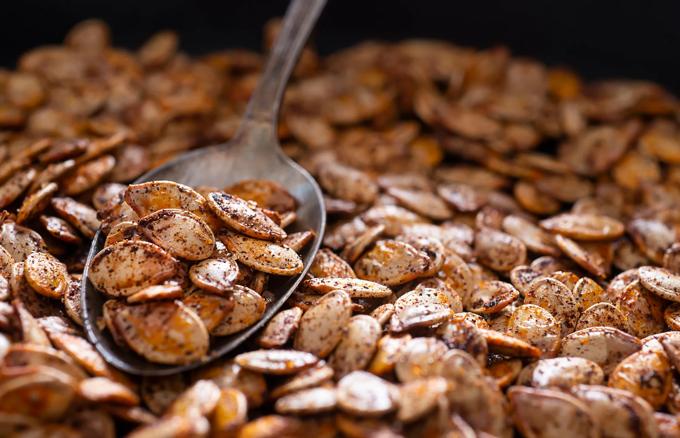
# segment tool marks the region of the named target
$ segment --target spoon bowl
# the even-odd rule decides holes
[[[92,258],[103,248],[105,237],[101,230],[97,232],[92,242],[83,276],[81,292],[84,326],[87,336],[107,362],[121,370],[135,375],[160,376],[173,374],[195,368],[214,360],[234,350],[264,325],[282,306],[303,279],[319,248],[323,237],[326,217],[321,190],[308,172],[290,159],[281,151],[276,134],[276,117],[284,88],[301,50],[326,0],[294,0],[286,13],[282,30],[247,109],[242,123],[235,137],[229,143],[193,150],[141,176],[135,183],[159,180],[169,180],[193,187],[201,185],[221,187],[247,179],[265,179],[281,183],[298,201],[297,220],[287,231],[314,230],[315,236],[312,242],[303,249],[300,255],[304,263],[304,269],[299,275],[291,277],[272,277],[268,287],[276,299],[268,305],[263,317],[256,323],[245,330],[230,336],[212,337],[210,351],[200,362],[182,365],[163,365],[150,362],[127,348],[117,345],[108,331],[103,331],[97,323],[103,316],[103,304],[109,298],[94,288],[89,279],[89,268]]]

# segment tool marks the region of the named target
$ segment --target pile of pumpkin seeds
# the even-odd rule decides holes
[[[281,187],[267,181],[247,181],[228,188],[187,188],[165,181],[128,186],[138,175],[189,149],[227,141],[233,134],[259,76],[264,55],[246,50],[228,50],[194,58],[180,51],[176,33],[157,33],[135,52],[111,47],[108,26],[93,19],[74,26],[61,46],[40,47],[21,56],[16,69],[0,71],[0,436],[133,437],[233,436],[238,437],[565,437],[680,437],[680,107],[675,97],[654,83],[629,80],[585,81],[573,71],[514,56],[503,47],[476,50],[438,41],[366,42],[323,58],[310,46],[305,49],[286,94],[278,132],[285,151],[313,174],[325,192],[329,222],[321,249],[300,288],[241,354],[184,374],[160,378],[136,378],[109,366],[83,335],[79,294],[85,252],[100,225],[110,240],[98,259],[103,275],[92,272],[98,289],[117,300],[108,305],[110,328],[133,320],[139,332],[122,333],[121,341],[151,361],[174,362],[177,357],[155,350],[163,341],[144,332],[157,324],[129,309],[167,305],[166,315],[187,315],[202,330],[190,360],[200,358],[215,327],[239,328],[237,291],[262,307],[267,304],[267,275],[282,273],[247,264],[250,238],[284,242],[281,230],[297,206]],[[227,222],[230,231],[216,235],[213,220],[225,221],[219,211],[237,204],[268,217],[276,225],[258,237],[247,233],[260,228]],[[159,275],[124,281],[129,266],[117,260],[158,268]],[[168,220],[194,231],[190,240],[174,240]],[[202,316],[190,305],[208,297],[217,312]],[[171,204],[153,205],[154,190],[175,193]],[[274,20],[265,27],[265,52],[280,28]],[[277,247],[290,249],[305,242],[299,237]],[[150,257],[130,259],[131,250]],[[182,203],[187,198],[209,208]],[[226,281],[203,274],[215,271]]]

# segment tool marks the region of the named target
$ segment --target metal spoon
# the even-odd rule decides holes
[[[82,299],[84,327],[89,339],[108,362],[117,368],[132,374],[155,376],[168,375],[188,370],[211,361],[233,350],[264,325],[283,304],[299,284],[307,271],[320,245],[325,226],[325,211],[321,191],[312,177],[302,168],[284,155],[277,140],[277,117],[284,89],[301,51],[327,0],[293,0],[287,10],[282,29],[268,60],[258,85],[250,101],[238,132],[229,143],[200,149],[185,154],[139,178],[136,183],[155,180],[170,180],[190,186],[204,185],[221,187],[245,179],[267,179],[279,182],[299,200],[298,218],[293,231],[313,229],[317,235],[301,254],[305,267],[299,276],[275,279],[269,284],[277,299],[269,305],[262,319],[246,330],[231,336],[211,338],[211,350],[202,362],[178,366],[161,365],[149,362],[129,349],[116,345],[109,333],[101,330],[96,322],[102,317],[102,306],[106,300],[106,296],[94,289],[88,278],[88,268],[93,257],[102,249],[105,237],[100,230],[94,237],[83,276]]]

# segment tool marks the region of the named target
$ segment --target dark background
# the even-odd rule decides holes
[[[368,38],[394,40],[409,37],[435,37],[482,48],[504,43],[518,54],[536,57],[552,65],[568,65],[591,78],[624,77],[654,80],[680,94],[680,24],[680,2],[672,0],[569,1],[473,0],[330,0],[317,29],[315,41],[321,52],[326,53]],[[135,48],[156,30],[175,29],[180,33],[182,49],[192,53],[201,53],[228,47],[261,48],[261,26],[270,17],[283,14],[287,4],[286,0],[225,0],[217,1],[195,0],[4,0],[0,9],[0,66],[12,67],[22,52],[41,44],[59,43],[72,24],[89,17],[100,17],[112,25],[114,44]]]

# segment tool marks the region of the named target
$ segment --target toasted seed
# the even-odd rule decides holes
[[[415,421],[426,415],[436,407],[439,399],[448,390],[449,386],[447,380],[441,377],[432,377],[430,378],[415,380],[407,383],[400,387],[400,405],[397,414],[397,418],[401,421],[408,423]]]
[[[391,330],[395,332],[399,332],[412,329],[416,327],[433,326],[448,320],[455,311],[452,308],[452,302],[449,295],[443,289],[429,288],[427,287],[414,290],[407,293],[398,298],[394,304],[394,314],[391,325]]]
[[[372,373],[378,375],[383,375],[393,371],[397,361],[400,359],[402,350],[412,337],[409,333],[401,336],[387,335],[383,336],[378,343],[377,350],[369,366],[368,370]]]
[[[664,299],[676,302],[680,302],[680,275],[676,275],[663,268],[648,266],[643,266],[638,269],[638,274],[640,279],[640,283],[648,290],[654,293]]]
[[[671,389],[672,379],[672,370],[667,356],[662,347],[660,344],[645,348],[628,356],[620,362],[612,372],[609,378],[608,386],[615,388],[627,390],[647,401],[655,409],[659,409],[666,400]]]
[[[312,229],[305,231],[289,234],[281,243],[297,252],[300,252],[306,246],[315,238],[316,234]]]
[[[363,371],[355,371],[343,377],[338,383],[337,394],[337,403],[339,408],[350,414],[360,416],[379,416],[393,411],[396,407],[396,397],[395,390],[390,383],[378,377]]]
[[[75,160],[71,159],[66,159],[68,160],[52,163],[51,163],[44,168],[33,180],[28,190],[29,194],[34,192],[44,185],[58,180],[77,166]]]
[[[76,381],[70,376],[53,368],[45,367],[24,367],[16,369],[13,373],[9,370],[5,371],[5,378],[0,384],[0,412],[6,415],[18,414],[44,421],[56,421],[61,419],[70,407],[75,395]]]
[[[204,260],[192,266],[189,270],[189,276],[192,282],[197,286],[207,291],[219,294],[224,294],[233,286],[237,278],[239,271],[237,263],[229,258],[222,257],[218,258],[212,258]]]
[[[95,190],[92,196],[92,204],[96,210],[100,211],[105,209],[119,198],[123,194],[127,187],[125,185],[117,183],[105,183],[98,186]]]
[[[278,399],[275,404],[275,411],[281,414],[287,414],[304,415],[321,413],[330,411],[334,409],[337,403],[336,390],[332,388],[319,387],[315,388],[306,389],[290,394],[286,395]]]
[[[475,250],[478,256],[479,262],[492,269],[500,271],[509,271],[516,266],[524,264],[526,257],[526,246],[518,239],[508,234],[489,228],[485,228],[479,230],[475,236]]]
[[[127,377],[106,363],[104,359],[91,344],[81,337],[76,335],[65,332],[50,331],[48,336],[55,347],[71,356],[77,363],[91,375],[96,376],[105,377],[130,387],[132,384]]]
[[[321,385],[325,382],[328,382],[332,378],[334,373],[332,368],[325,364],[324,361],[319,361],[317,364],[305,370],[300,372],[286,380],[279,386],[273,389],[270,395],[272,399],[276,399],[288,394],[296,392],[305,389]]]
[[[566,356],[581,357],[591,360],[601,366],[605,374],[609,374],[623,359],[638,351],[641,346],[641,342],[635,337],[615,328],[609,327],[590,327],[575,332],[568,335],[562,339],[561,351],[561,355]]]
[[[11,260],[15,262],[23,262],[32,252],[46,252],[47,248],[44,241],[40,235],[32,230],[16,224],[12,222],[6,222],[0,225],[0,245],[5,250],[2,257],[4,266],[8,266]]]
[[[182,287],[175,283],[167,283],[165,284],[149,286],[127,297],[127,302],[131,304],[144,302],[180,298],[183,293]]]
[[[264,350],[255,350],[240,354],[235,359],[237,364],[246,369],[266,374],[282,375],[293,374],[310,367],[314,365],[318,362],[318,358],[312,354],[300,351],[290,350]]]
[[[260,320],[266,308],[266,304],[264,298],[252,290],[244,286],[236,285],[229,290],[234,304],[233,308],[219,324],[210,331],[211,334],[217,336],[224,336],[236,333],[249,327]]]
[[[50,235],[55,238],[66,243],[75,245],[80,244],[82,240],[75,229],[67,222],[62,219],[52,216],[40,215],[40,221]]]
[[[0,186],[0,208],[5,208],[18,198],[29,186],[35,178],[37,174],[37,170],[30,168],[25,170],[21,170],[14,173],[12,175],[5,183]]]
[[[579,385],[571,389],[571,393],[588,405],[589,411],[599,424],[603,437],[655,437],[658,433],[656,423],[653,416],[654,412],[650,405],[644,400],[626,391],[595,385]]]
[[[174,400],[167,411],[167,415],[177,415],[191,418],[192,417],[209,416],[215,408],[219,400],[221,394],[220,389],[216,383],[210,380],[198,380]]]
[[[190,363],[200,359],[207,353],[209,345],[209,338],[207,329],[196,313],[179,301],[173,302],[154,302],[122,307],[114,316],[114,321],[125,341],[131,349],[148,360],[156,363],[171,364],[181,364]]]
[[[370,315],[378,321],[379,324],[382,328],[388,322],[394,313],[395,309],[393,303],[385,303],[375,308],[370,314]]]
[[[209,332],[212,332],[227,316],[235,306],[233,297],[229,297],[197,291],[192,291],[184,295],[181,300],[185,305],[194,310],[199,317],[203,322]]]
[[[522,361],[519,359],[505,359],[493,363],[488,367],[488,371],[500,388],[505,388],[514,382],[522,369]]]
[[[207,434],[209,429],[209,424],[206,418],[199,416],[198,417],[180,416],[175,415],[163,417],[152,423],[144,425],[138,428],[128,435],[131,438],[150,438],[177,435],[193,436]]]
[[[12,266],[14,265],[15,261],[12,255],[0,244],[0,275],[1,275],[7,278],[10,278],[12,274]]]
[[[51,298],[61,298],[64,294],[69,285],[68,273],[65,265],[53,256],[45,252],[34,252],[27,257],[24,266],[24,273],[29,284],[36,292]]]
[[[64,373],[70,376],[77,381],[84,380],[87,376],[81,367],[69,356],[65,353],[47,346],[27,343],[14,343],[16,344],[6,345],[4,354],[1,354],[3,365],[9,367],[36,366],[46,366]]]
[[[661,221],[652,219],[637,218],[630,221],[627,226],[628,232],[640,251],[647,257],[656,263],[661,264],[666,251],[675,241],[676,237],[674,229]]]
[[[225,192],[238,197],[247,201],[252,201],[256,202],[258,206],[282,213],[297,210],[297,201],[285,188],[275,181],[260,179],[255,180],[242,180],[224,189]]]
[[[584,310],[598,303],[607,301],[604,289],[592,279],[588,277],[583,277],[573,286],[573,292],[579,303],[580,309]]]
[[[52,182],[45,185],[35,192],[26,197],[23,202],[17,213],[17,223],[21,224],[32,218],[47,208],[53,196],[58,191],[58,185]]]
[[[441,325],[437,330],[437,334],[446,345],[451,349],[455,349],[467,352],[478,362],[480,366],[485,366],[487,362],[488,352],[488,347],[485,339],[474,323],[467,319],[461,318],[452,318],[449,322]],[[460,313],[455,315],[461,315]]]
[[[129,185],[124,194],[124,200],[139,217],[144,217],[158,210],[169,208],[185,210],[196,215],[208,224],[214,232],[222,226],[220,221],[214,215],[207,205],[207,201],[199,194],[188,186],[169,181],[152,181],[144,183]]]
[[[518,181],[513,188],[513,194],[518,203],[525,209],[534,214],[543,215],[553,214],[560,210],[560,202],[550,195],[542,192],[537,189],[535,185],[525,181]]]
[[[52,207],[59,216],[71,224],[86,237],[92,239],[95,233],[100,226],[100,222],[97,218],[97,214],[95,210],[70,198],[64,197],[54,197],[51,201]]]
[[[624,314],[627,320],[627,332],[641,338],[663,331],[664,322],[663,311],[663,301],[655,295],[649,292],[641,286],[638,279],[625,287],[621,295],[616,298],[613,304]]]
[[[575,436],[596,438],[600,436],[596,421],[586,404],[574,397],[555,390],[518,387],[513,387],[508,390],[508,395],[513,413],[513,420],[515,425],[524,436],[531,437]]]
[[[593,305],[584,310],[579,318],[575,330],[580,330],[591,327],[612,327],[624,331],[628,330],[628,325],[626,316],[615,306],[606,302],[602,302]]]
[[[567,237],[580,240],[610,240],[620,237],[625,232],[624,225],[620,222],[607,216],[590,214],[567,214],[569,213],[551,217],[540,222],[541,227],[551,232],[560,234]]]
[[[174,256],[188,260],[202,260],[207,258],[214,252],[215,238],[207,224],[197,216],[188,212],[176,209],[160,209],[140,219],[138,226],[140,231],[148,238]]]
[[[530,286],[533,281],[544,276],[545,275],[529,266],[521,265],[517,266],[511,270],[509,275],[511,283],[517,288],[521,296],[525,295]]]
[[[604,374],[602,369],[593,361],[580,357],[559,357],[539,360],[533,371],[531,378],[531,386],[547,388],[552,387],[558,387],[567,389],[579,384],[601,384],[604,380]]]
[[[325,295],[303,315],[293,343],[295,349],[311,353],[321,358],[328,356],[342,338],[344,329],[350,321],[351,315],[351,303],[350,296],[342,290],[336,290]]]
[[[337,377],[340,378],[353,371],[365,369],[374,354],[381,335],[382,329],[378,322],[370,316],[366,315],[356,315],[351,318],[347,327],[344,335],[336,347],[333,353],[330,357],[329,364],[334,370]]]
[[[45,332],[20,299],[15,298],[12,303],[23,342],[46,346],[50,346],[50,342]]]
[[[541,350],[526,342],[512,336],[501,333],[494,330],[483,329],[479,329],[481,334],[485,337],[490,352],[494,352],[513,357],[531,357],[536,358],[541,356]]]
[[[100,403],[104,402],[129,406],[134,406],[139,404],[139,397],[131,390],[127,387],[121,384],[104,377],[92,377],[94,378],[85,379],[80,382],[78,386],[78,394],[86,400],[95,403]]]
[[[73,196],[78,195],[94,187],[106,177],[115,166],[116,160],[112,155],[104,155],[80,165],[76,168],[67,176],[61,182],[63,191],[66,195]]]
[[[395,368],[395,372],[400,382],[407,382],[427,377],[440,375],[441,371],[442,363],[441,359],[448,350],[447,346],[441,341],[432,337],[422,337],[410,339],[401,348]]]
[[[325,277],[327,278],[312,278],[305,280],[304,285],[318,293],[327,293],[339,289],[348,293],[351,297],[358,298],[381,298],[390,296],[392,293],[391,289],[376,282],[354,278]]]
[[[566,255],[583,268],[589,272],[601,278],[605,278],[609,270],[606,260],[599,254],[593,251],[588,251],[584,245],[580,244],[573,240],[558,234],[555,236],[555,240],[558,246],[563,252]]]
[[[484,314],[491,314],[496,313],[507,307],[519,297],[519,292],[509,283],[498,281],[482,281],[467,299],[466,308],[472,312]]]
[[[351,241],[347,242],[340,256],[349,263],[353,263],[357,261],[365,251],[377,241],[378,241],[386,226],[379,224],[378,225],[370,226],[364,231]]]
[[[131,295],[149,286],[157,284],[175,275],[178,269],[177,262],[163,249],[152,243],[141,241],[122,241],[100,251],[92,260],[89,270],[89,279],[97,289],[111,296],[126,296]]]
[[[560,344],[561,331],[561,327],[558,321],[554,318],[550,312],[539,306],[531,304],[525,304],[516,308],[513,312],[508,321],[507,333],[525,341],[540,349],[546,357],[550,357],[556,354]]]
[[[562,329],[562,335],[566,335],[572,331],[576,325],[578,314],[578,304],[571,290],[570,290],[560,282],[551,278],[541,278],[534,281],[525,293],[525,304],[535,304],[549,311],[561,325]]]
[[[529,250],[541,254],[556,256],[560,256],[560,251],[555,245],[553,237],[531,222],[519,216],[513,215],[508,215],[503,219],[502,226],[504,231],[521,240]]]
[[[286,233],[275,223],[261,211],[244,200],[228,194],[219,192],[211,192],[207,198],[207,204],[216,215],[227,225],[237,231],[248,236],[258,239],[271,240],[281,240],[286,237]]]
[[[437,186],[437,194],[452,207],[459,212],[473,212],[478,210],[486,204],[487,198],[484,192],[473,186],[465,183],[450,183]]]
[[[155,414],[159,415],[163,414],[172,403],[180,394],[184,392],[187,386],[182,375],[176,373],[175,375],[160,377],[144,377],[141,382],[140,389],[141,397],[147,407]]]
[[[388,189],[387,193],[395,198],[400,205],[422,216],[428,217],[434,220],[445,220],[450,218],[452,214],[445,202],[438,196],[428,191],[412,190],[393,187]]]
[[[669,328],[673,330],[680,330],[680,304],[673,303],[664,310],[664,319]]]
[[[257,270],[276,275],[292,276],[302,272],[303,268],[302,261],[297,253],[291,249],[268,241],[254,239],[249,237],[239,235],[225,230],[218,236],[228,249],[243,264]]]
[[[317,253],[309,269],[309,274],[316,277],[356,278],[356,276],[350,265],[344,260],[328,249],[322,248]]]
[[[214,410],[211,425],[211,430],[217,434],[230,434],[236,432],[237,429],[247,421],[247,412],[248,408],[246,396],[236,388],[222,388],[220,391],[220,397]]]
[[[274,348],[281,347],[288,342],[298,328],[303,312],[299,307],[293,307],[281,311],[274,315],[260,335],[257,340],[258,344],[264,348]]]
[[[377,196],[378,192],[377,184],[366,173],[348,166],[345,166],[336,162],[331,163],[326,163],[319,168],[317,177],[322,188],[331,195],[336,198],[355,202],[359,204],[369,204],[373,202]]]
[[[427,221],[420,216],[404,208],[394,205],[379,205],[371,208],[361,215],[361,219],[368,225],[379,225],[381,224],[385,226],[384,233],[388,236],[396,236],[404,233],[404,228],[411,225],[424,223]]]
[[[376,243],[373,249],[364,254],[355,264],[354,269],[359,278],[376,282],[388,286],[394,286],[403,284],[429,272],[431,262],[428,256],[407,243],[390,240],[384,240]]]

